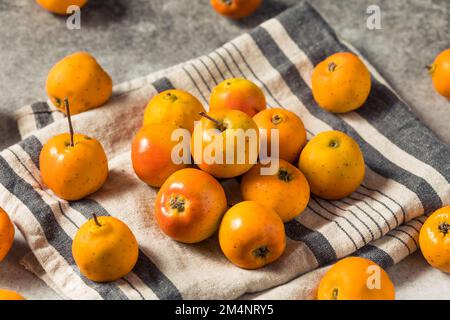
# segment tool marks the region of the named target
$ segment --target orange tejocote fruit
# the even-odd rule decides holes
[[[200,112],[205,112],[204,108],[198,99],[189,93],[185,91],[177,89],[172,89],[161,92],[152,98],[145,109],[144,116],[143,125],[171,122],[179,126],[192,132],[194,127],[194,121],[201,119]]]
[[[72,115],[77,114],[101,106],[111,97],[112,91],[112,82],[111,78],[102,68],[93,56],[86,52],[78,52],[64,58],[54,65],[50,71],[47,78],[46,87],[47,94],[54,105],[65,113],[64,99],[69,99],[71,106],[71,111]]]
[[[436,90],[439,94],[449,99],[450,99],[450,49],[446,49],[439,54],[435,59],[435,60],[431,66],[429,66],[429,72],[432,78],[433,83]]]
[[[276,143],[272,140],[271,129],[278,130],[279,141],[279,158],[292,163],[298,160],[299,155],[306,142],[306,131],[303,122],[297,115],[290,111],[278,108],[264,110],[255,115],[253,118],[259,129],[261,142],[267,144],[268,155],[271,155],[271,143]]]
[[[66,98],[63,102],[65,106],[69,128],[69,133],[60,134],[49,139],[44,145],[41,151],[39,160],[41,176],[44,183],[58,196],[63,199],[70,201],[79,200],[95,192],[101,188],[107,179],[108,173],[108,164],[106,155],[102,146],[98,141],[88,136],[81,134],[75,134],[72,125],[69,102]]]
[[[420,247],[423,255],[430,265],[446,273],[450,273],[450,205],[437,210],[429,217],[427,219],[421,229],[419,239]]]
[[[41,6],[47,10],[56,14],[62,15],[66,15],[71,13],[67,13],[67,9],[71,6],[74,5],[80,7],[80,8],[84,6],[88,1],[89,0],[36,0],[37,3]]]
[[[5,258],[13,245],[15,232],[14,226],[9,217],[7,213],[0,207],[0,262]]]
[[[187,168],[176,172],[168,178],[159,191],[155,203],[155,216],[160,229],[168,236],[177,241],[185,243],[195,243],[200,242],[210,237],[217,229],[221,219],[227,208],[227,201],[225,192],[219,182],[207,173],[197,169]]]
[[[314,70],[312,76],[312,92],[315,100],[319,106],[328,111],[335,113],[345,113],[357,109],[363,105],[368,98],[371,88],[371,77],[369,71],[360,58],[352,53],[346,52],[340,52],[332,55],[317,65]]]
[[[177,163],[172,158],[172,153],[177,146],[178,142],[171,139],[173,132],[180,128],[172,123],[157,123],[155,124],[148,124],[141,128],[135,136],[132,142],[131,152],[131,156],[133,168],[137,176],[143,181],[149,185],[155,187],[160,187],[169,176],[176,171],[184,168],[188,165],[185,162]],[[178,154],[181,161],[183,154],[181,149]],[[187,159],[190,160],[190,154]]]
[[[0,301],[5,300],[26,300],[23,296],[18,293],[14,291],[8,290],[0,289]]]
[[[252,14],[261,4],[263,0],[210,0],[210,2],[215,11],[216,11],[220,14],[229,18],[236,19],[240,19],[248,16]]]
[[[255,201],[245,201],[235,205],[227,211],[221,223],[219,230],[219,240],[220,246],[225,256],[234,264],[239,267],[247,269],[255,269],[260,268],[277,260],[283,254],[286,244],[284,224],[279,216],[274,210]]]
[[[274,209],[277,214],[282,218],[283,222],[288,222],[303,212],[307,205],[310,197],[310,191],[308,182],[300,170],[286,161],[280,159],[278,169],[274,174],[265,174],[261,170],[264,168],[268,169],[268,165],[257,164],[243,176],[241,183],[241,189],[244,200],[254,200],[270,208]]]
[[[206,114],[202,114],[203,118],[196,126],[193,133],[191,143],[191,152],[194,160],[201,170],[205,171],[217,178],[229,178],[238,176],[248,171],[257,162],[259,145],[259,131],[257,126],[253,119],[244,112],[236,110],[215,110]]]
[[[220,83],[212,90],[210,98],[210,111],[229,109],[239,110],[246,113],[251,117],[263,110],[266,109],[266,100],[263,92],[257,85],[247,79],[237,78],[233,78],[231,79],[227,79]]]
[[[102,216],[98,217],[94,215],[94,217],[81,226],[74,238],[72,245],[72,253],[75,261],[79,268],[81,273],[89,279],[96,282],[108,282],[117,280],[127,275],[134,267],[137,261],[139,252],[138,243],[132,232],[126,224],[119,219],[109,216]]]
[[[333,200],[341,199],[353,193],[360,185],[364,179],[365,171],[365,165],[363,155],[357,143],[350,137],[344,133],[339,131],[327,131],[319,134],[310,140],[305,147],[302,152],[299,159],[299,167],[308,180],[312,193],[322,198]]]
[[[395,290],[394,286],[385,270],[384,270],[374,262],[368,259],[359,257],[349,257],[339,261],[329,269],[320,282],[317,296],[319,300],[395,300]]]

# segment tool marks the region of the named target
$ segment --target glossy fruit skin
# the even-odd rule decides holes
[[[221,133],[218,130],[218,126],[212,121],[203,117],[201,122],[195,127],[191,143],[191,151],[194,161],[200,169],[207,172],[217,178],[229,178],[238,176],[248,171],[256,162],[258,154],[259,144],[259,131],[257,126],[253,119],[243,112],[236,110],[216,110],[208,113],[208,115],[226,125],[226,130]],[[238,131],[232,131],[237,129],[250,130],[255,135],[254,148],[249,138],[245,141],[244,150],[238,150],[238,144],[226,144],[228,134]],[[207,163],[204,150],[210,146],[215,146],[215,139],[221,139],[223,148],[222,157],[224,163]],[[230,163],[225,163],[226,154],[231,155],[234,151],[234,160]],[[245,151],[245,158],[243,163],[238,163],[238,156]],[[197,143],[203,147],[197,150],[196,146]]]
[[[177,89],[170,90],[167,90],[160,93],[153,97],[149,102],[145,110],[144,115],[143,125],[159,123],[164,123],[171,122],[177,125],[188,130],[192,133],[194,126],[194,121],[200,120],[201,116],[198,114],[201,112],[206,112],[204,108],[198,99],[189,93],[185,91]]]
[[[188,166],[187,164],[175,164],[172,160],[172,151],[179,141],[172,141],[171,136],[174,130],[179,129],[179,127],[171,123],[158,123],[156,124],[149,124],[140,129],[132,141],[131,156],[133,167],[136,174],[140,179],[149,185],[155,187],[160,187],[169,176],[176,171],[184,168]]]
[[[421,250],[423,255],[430,265],[446,273],[450,273],[450,205],[437,210],[430,216],[426,220],[420,231],[419,241]]]
[[[263,0],[210,0],[211,5],[215,11],[222,15],[232,19],[240,19],[248,16],[252,14],[261,4]]]
[[[94,219],[90,219],[80,227],[72,243],[72,252],[74,259],[82,274],[92,281],[99,282],[108,282],[117,280],[127,275],[134,267],[137,261],[139,252],[138,243],[135,237],[129,227],[119,219],[109,216],[97,217],[100,226],[96,223]]]
[[[74,147],[70,146],[70,136],[67,132],[51,138],[43,147],[40,156],[40,167],[42,180],[58,197],[70,201],[79,200],[99,190],[105,182],[108,176],[108,165],[107,158],[102,146],[98,141],[83,134],[74,134]]]
[[[212,90],[210,98],[210,111],[227,109],[238,110],[246,113],[251,117],[252,117],[259,112],[266,109],[266,100],[263,92],[257,85],[247,79],[237,78],[230,79],[227,79],[220,83]]]
[[[258,126],[261,139],[262,139],[264,131],[267,138],[266,145],[267,143],[267,150],[270,151],[271,139],[270,129],[278,129],[279,139],[279,158],[292,163],[298,160],[299,155],[306,143],[306,131],[303,122],[297,115],[290,111],[278,108],[264,110],[255,115],[253,119]],[[265,143],[262,140],[261,143]]]
[[[384,270],[371,260],[359,257],[348,257],[339,261],[329,269],[320,282],[318,290],[318,300],[395,300],[395,288],[388,275]],[[367,282],[371,283],[369,277],[375,274],[373,268],[374,266],[379,268],[380,282],[380,289],[370,289]]]
[[[67,98],[70,104],[71,116],[88,110],[99,107],[108,101],[112,94],[112,78],[105,72],[92,55],[86,52],[78,52],[64,58],[55,64],[50,71],[47,78],[46,85],[47,95],[55,106],[63,112],[66,112],[63,101]]]
[[[327,131],[319,134],[310,140],[305,147],[302,152],[299,159],[299,168],[307,178],[312,193],[324,199],[335,200],[341,199],[353,193],[360,185],[364,179],[365,171],[365,167],[363,155],[357,143],[350,137],[344,133],[339,131]]]
[[[220,221],[227,208],[227,201],[225,193],[221,185],[210,175],[200,170],[191,168],[187,168],[176,172],[168,178],[159,191],[155,203],[155,215],[158,225],[165,234],[174,240],[185,243],[195,243],[200,242],[208,238],[218,229]]]
[[[9,217],[7,213],[0,207],[0,262],[3,261],[9,252],[13,244],[14,240],[15,231],[14,226]]]
[[[317,65],[314,70],[312,76],[312,91],[314,98],[318,105],[329,112],[338,113],[345,113],[357,109],[362,106],[369,96],[371,88],[371,77],[367,68],[361,60],[354,54],[347,52],[340,52],[332,55]]]
[[[441,52],[436,58],[429,70],[435,88],[438,93],[450,100],[450,48]]]
[[[20,300],[26,300],[25,298],[16,292],[15,291],[7,290],[0,289],[0,301],[4,301],[11,300],[9,301]]]
[[[279,215],[283,222],[287,222],[293,219],[302,213],[307,206],[310,196],[310,190],[308,182],[300,170],[286,161],[280,159],[278,172],[272,175],[261,175],[261,166],[260,162],[244,175],[241,182],[241,191],[244,200],[252,200],[272,209]]]
[[[68,15],[67,10],[71,5],[75,5],[81,8],[82,7],[86,4],[88,0],[37,0],[35,1],[45,9],[56,14],[63,15]]]
[[[258,269],[277,260],[284,252],[286,245],[285,232],[284,225],[281,219],[275,211],[255,201],[244,201],[235,205],[227,211],[220,225],[219,232],[219,240],[220,246],[224,254],[232,263],[241,268],[248,269]]]

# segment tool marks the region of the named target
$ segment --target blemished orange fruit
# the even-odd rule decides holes
[[[314,70],[312,76],[312,91],[314,98],[318,105],[329,112],[338,113],[345,113],[357,109],[363,105],[369,96],[371,88],[371,77],[369,71],[360,58],[352,53],[346,52],[341,52],[332,55],[317,65]]]
[[[359,257],[348,257],[339,261],[330,268],[321,280],[318,289],[318,300],[395,300],[395,288],[386,271],[384,270],[374,262],[368,259]]]
[[[238,110],[246,113],[251,117],[263,110],[266,109],[266,100],[263,92],[257,85],[247,79],[237,78],[230,78],[232,79],[227,79],[220,83],[212,90],[210,98],[210,111],[229,109]]]
[[[201,120],[200,112],[205,112],[204,108],[198,99],[189,93],[185,91],[177,89],[173,89],[171,90],[167,90],[160,93],[153,97],[149,102],[145,110],[144,115],[143,125],[163,123],[173,123],[180,127],[188,130],[192,133],[194,126],[194,121]]]
[[[0,289],[0,301],[5,300],[11,300],[9,301],[18,300],[26,300],[23,296],[16,292],[11,290],[8,290]]]
[[[261,4],[263,0],[210,0],[210,2],[215,11],[222,15],[232,19],[240,19],[248,16],[252,14]]]
[[[99,190],[105,182],[108,176],[108,163],[106,155],[102,146],[98,141],[88,136],[81,134],[74,134],[74,146],[70,146],[70,133],[63,133],[52,138],[45,143],[40,154],[40,169],[43,182],[48,187],[59,197],[65,200],[72,201],[79,200]]]
[[[341,199],[353,193],[360,185],[364,179],[365,171],[364,157],[357,143],[351,137],[340,131],[327,131],[319,134],[311,139],[304,148],[300,156],[298,166],[307,179],[312,193],[324,199],[335,200]]]
[[[287,161],[291,163],[297,161],[300,153],[306,143],[306,131],[303,122],[297,115],[290,111],[278,108],[264,110],[255,115],[253,119],[259,128],[261,143],[267,146],[268,155],[271,156],[271,144],[276,142],[272,140],[271,130],[278,130],[279,158]]]
[[[449,99],[450,99],[450,49],[446,49],[439,54],[435,59],[433,63],[429,68],[429,72],[432,78],[433,83],[436,91],[441,95]]]
[[[13,244],[14,240],[15,231],[14,226],[9,217],[7,213],[0,207],[0,263],[6,257],[10,250]]]
[[[47,95],[55,106],[63,112],[66,112],[64,104],[64,98],[70,101],[71,114],[74,115],[100,106],[107,102],[112,94],[112,79],[98,63],[94,57],[86,52],[78,52],[64,58],[55,64],[50,71],[47,78],[46,85]]]
[[[156,123],[154,124],[148,124],[139,130],[132,141],[131,156],[133,168],[137,176],[143,181],[149,185],[155,187],[160,187],[169,176],[176,171],[184,168],[188,165],[183,163],[178,164],[173,161],[172,156],[172,152],[178,143],[177,141],[172,141],[171,136],[174,131],[180,128],[172,123]],[[180,157],[182,155],[180,150]]]
[[[307,206],[310,196],[310,190],[308,182],[300,170],[288,162],[280,159],[278,169],[274,174],[268,175],[260,171],[264,167],[268,168],[268,165],[263,165],[259,163],[253,167],[250,171],[243,175],[241,182],[241,191],[244,200],[252,200],[271,208],[282,218],[283,222],[287,222],[293,219],[302,213]]]
[[[430,265],[446,273],[450,273],[450,205],[437,210],[431,215],[427,219],[421,229],[419,238],[420,248],[423,255]]]
[[[220,246],[225,256],[234,264],[239,267],[247,269],[255,269],[260,268],[277,260],[283,254],[286,244],[284,223],[279,216],[274,210],[263,205],[255,201],[244,201],[235,205],[227,211],[222,220],[219,230],[219,240]]]
[[[197,169],[187,168],[176,172],[169,177],[159,191],[155,203],[155,216],[158,224],[162,231],[168,236],[177,241],[185,243],[195,243],[200,242],[208,238],[218,229],[220,221],[227,208],[227,200],[224,190],[217,180],[207,173]]]
[[[138,258],[139,250],[137,240],[127,225],[119,219],[109,216],[95,217],[89,220],[84,224],[80,228],[76,234],[72,244],[72,252],[74,259],[82,274],[92,281],[99,282],[108,282],[117,280],[127,275],[134,267]]]
[[[80,8],[84,6],[88,1],[89,0],[36,0],[37,3],[45,9],[53,13],[60,15],[66,15],[71,13],[69,12],[68,14],[67,10],[70,6],[74,5],[80,7]]]

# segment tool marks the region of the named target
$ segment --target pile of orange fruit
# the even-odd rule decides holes
[[[283,108],[266,109],[266,101],[263,91],[254,83],[246,79],[226,79],[211,91],[208,113],[198,100],[188,92],[178,89],[161,92],[150,100],[143,115],[143,125],[131,143],[131,159],[136,175],[147,185],[160,188],[155,203],[154,216],[162,232],[175,241],[186,243],[200,242],[218,233],[218,241],[225,257],[239,268],[257,269],[275,261],[283,255],[286,243],[284,224],[300,215],[306,207],[311,193],[325,199],[341,199],[355,191],[364,179],[364,157],[357,143],[345,133],[337,131],[322,132],[308,141],[301,117]],[[79,52],[64,58],[51,69],[46,84],[47,93],[53,104],[68,116],[69,132],[54,137],[45,143],[40,155],[41,180],[59,197],[66,200],[79,200],[99,190],[108,178],[108,161],[101,143],[92,137],[74,133],[70,116],[103,105],[112,95],[112,79],[89,53]],[[128,226],[114,217],[95,216],[80,227],[72,243],[73,257],[83,275],[96,282],[114,281],[126,275],[133,269],[138,257],[138,242]],[[352,111],[363,105],[371,91],[371,76],[364,64],[355,54],[345,52],[332,55],[315,67],[312,77],[312,91],[315,100],[320,107],[330,112],[341,113]],[[318,290],[318,299],[393,299],[396,291],[386,272],[369,259],[353,257],[340,260],[323,277]],[[445,272],[450,272],[450,207],[444,207],[432,214],[425,223],[420,233],[420,244],[423,254],[431,265]],[[430,70],[436,90],[446,97],[450,97],[450,49],[438,55]],[[213,6],[222,14],[235,18],[248,15],[258,7],[261,1],[212,1]],[[14,228],[6,213],[0,209],[0,262],[6,256],[12,245],[14,237]],[[178,129],[184,129],[191,139],[190,156],[181,148],[177,154],[182,158],[193,159],[193,164],[173,162],[173,152],[178,145],[171,135]],[[219,180],[240,177],[242,201],[229,207],[225,191]],[[245,139],[241,149],[227,141],[227,134],[238,129],[254,131],[258,147],[251,149],[252,139]],[[269,164],[257,161],[260,148],[268,150],[277,141],[279,146],[278,167],[274,172],[270,172]],[[213,156],[233,154],[232,162],[206,162],[205,154],[211,144],[218,145]],[[380,281],[373,289],[368,285],[367,272],[372,267],[379,268]],[[40,0],[39,3],[57,13],[63,9],[57,6],[55,1]],[[3,289],[0,293],[0,299],[19,299],[20,295]],[[233,12],[234,7],[243,4],[240,13]],[[79,1],[80,6],[87,1]]]

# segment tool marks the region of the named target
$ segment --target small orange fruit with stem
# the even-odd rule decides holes
[[[279,158],[292,163],[297,160],[301,151],[306,143],[306,131],[302,120],[294,113],[284,109],[276,108],[264,110],[255,115],[253,119],[258,126],[260,134],[261,142],[267,145],[268,155],[270,155],[270,151],[271,143],[277,142],[272,140],[271,130],[278,130]],[[264,142],[262,137],[265,137]]]
[[[307,205],[310,197],[310,191],[308,182],[300,170],[288,162],[280,159],[278,169],[274,174],[268,175],[262,174],[261,170],[264,166],[259,163],[243,175],[241,183],[241,190],[244,200],[252,200],[271,208],[279,215],[284,222],[290,221],[303,212]]]
[[[446,273],[450,273],[450,205],[437,210],[428,217],[421,229],[419,238],[420,248],[423,255],[430,265]]]
[[[436,90],[439,94],[450,100],[450,48],[441,52],[435,59],[432,65],[428,67],[429,72],[432,78],[433,83]]]
[[[247,79],[237,78],[233,78],[231,79],[227,79],[220,83],[212,90],[210,98],[210,111],[229,109],[238,110],[246,113],[251,117],[263,110],[266,109],[266,100],[263,92],[257,85]]]
[[[80,227],[72,243],[72,251],[74,259],[79,268],[81,273],[89,279],[96,282],[108,282],[117,280],[127,275],[134,267],[137,261],[139,252],[138,244],[136,239],[129,227],[119,219],[109,216],[97,216],[93,213],[93,219],[89,220]]]
[[[173,132],[180,128],[172,123],[153,123],[148,124],[141,128],[135,136],[132,142],[131,157],[134,171],[139,178],[150,186],[156,187],[160,187],[169,176],[176,171],[189,166],[184,163],[175,163],[172,158],[172,154],[177,146],[178,142],[171,139]],[[182,151],[180,151],[179,158],[183,157]]]
[[[348,257],[339,261],[330,268],[321,280],[318,289],[318,300],[395,300],[395,288],[386,271],[384,270],[374,262],[368,259],[360,257]]]
[[[238,176],[249,170],[257,161],[259,146],[259,132],[256,124],[251,117],[242,111],[222,109],[200,114],[204,118],[195,126],[191,142],[191,152],[195,163],[201,169],[209,173],[217,178],[229,178]]]
[[[65,111],[64,99],[68,99],[71,104],[71,111],[73,115],[101,106],[108,101],[112,94],[112,82],[111,78],[104,70],[93,56],[86,52],[78,52],[64,58],[54,65],[47,76],[46,87],[47,95],[55,106],[63,112]]]
[[[371,88],[371,77],[367,68],[359,57],[349,52],[341,52],[332,55],[317,65],[314,70],[312,76],[312,91],[314,98],[318,105],[329,112],[338,113],[345,113],[357,109],[363,105],[369,96]]]
[[[227,201],[225,192],[219,182],[206,172],[196,169],[188,168],[177,171],[168,178],[159,191],[155,203],[155,216],[158,224],[162,231],[168,236],[177,241],[185,243],[196,243],[204,240],[210,237],[217,229],[221,219],[227,208]]]
[[[73,129],[68,98],[64,99],[70,132],[61,134],[54,137],[44,144],[40,154],[40,169],[43,182],[59,197],[66,200],[72,201],[81,199],[99,190],[105,182],[108,176],[108,164],[106,155],[101,144],[96,140],[88,136],[81,134],[75,134]]]
[[[227,211],[222,220],[219,230],[219,241],[221,249],[227,258],[234,264],[239,267],[247,269],[255,269],[260,268],[277,260],[283,254],[286,244],[284,223],[279,216],[274,210],[255,201],[245,201],[235,205]]]
[[[14,240],[15,231],[14,226],[9,217],[7,213],[0,207],[0,262],[6,257],[10,250],[13,244]]]
[[[173,89],[164,91],[158,94],[151,99],[146,108],[144,114],[143,127],[149,124],[172,123],[180,127],[188,130],[192,133],[195,121],[201,118],[199,114],[201,112],[205,112],[205,110],[201,103],[196,97],[185,91],[177,89]]]

